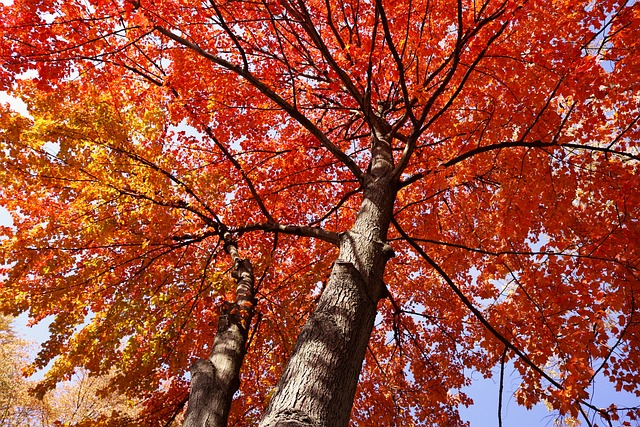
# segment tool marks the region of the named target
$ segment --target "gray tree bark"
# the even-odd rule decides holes
[[[184,427],[226,427],[233,396],[240,384],[239,378],[240,370],[246,350],[248,331],[254,311],[254,276],[251,262],[239,257],[236,243],[226,230],[221,233],[225,244],[225,249],[234,262],[233,276],[237,282],[235,302],[225,306],[219,320],[218,327],[210,358],[199,360],[191,367],[191,387],[187,412],[185,416]]]
[[[394,254],[386,240],[396,193],[396,185],[392,176],[393,162],[388,144],[383,140],[374,138],[373,155],[370,171],[365,176],[364,197],[359,213],[352,228],[341,235],[339,256],[335,262],[328,283],[319,300],[316,310],[312,313],[303,327],[287,365],[259,427],[347,427],[360,372],[377,311],[377,304],[387,291],[382,279],[386,262]]]

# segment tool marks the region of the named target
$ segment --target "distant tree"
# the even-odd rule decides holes
[[[80,367],[95,377],[113,373],[108,391],[145,402],[137,417],[141,425],[161,425],[176,419],[188,403],[185,425],[331,426],[463,425],[457,409],[472,402],[463,392],[473,370],[486,376],[510,362],[522,379],[515,400],[526,408],[543,401],[567,419],[606,424],[636,422],[639,406],[593,405],[594,383],[601,379],[640,397],[640,191],[639,157],[640,125],[640,3],[631,1],[469,0],[319,0],[97,1],[18,0],[0,9],[0,88],[26,101],[29,118],[4,110],[0,118],[0,203],[12,213],[15,228],[2,230],[0,309],[14,314],[28,310],[35,321],[54,315],[50,334],[31,370],[54,363],[37,389],[43,394]]]
[[[138,401],[115,395],[108,390],[110,376],[93,377],[83,370],[79,370],[68,380],[57,385],[56,389],[48,391],[38,399],[30,390],[37,384],[25,378],[22,371],[28,366],[30,357],[33,351],[33,345],[19,337],[12,328],[13,317],[0,315],[0,427],[16,427],[99,426],[130,425],[140,408]]]
[[[124,426],[131,425],[140,408],[137,401],[108,391],[110,376],[92,377],[86,371],[79,370],[69,380],[59,384],[55,390],[48,391],[41,399],[38,423],[31,422],[30,427],[54,427],[62,425],[71,427],[94,426]]]
[[[28,342],[18,337],[12,327],[12,318],[8,316],[0,316],[0,426],[7,427],[28,426],[37,418],[40,412],[40,407],[36,399],[28,394],[28,381],[24,378],[21,369],[28,364],[29,346]]]

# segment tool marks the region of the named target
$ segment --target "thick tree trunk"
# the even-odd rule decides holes
[[[188,406],[183,427],[226,427],[232,399],[240,384],[239,377],[240,369],[245,355],[248,330],[254,310],[254,276],[251,262],[239,258],[236,245],[228,232],[223,232],[225,247],[235,264],[233,275],[237,282],[235,303],[229,303],[220,318],[210,358],[197,361],[191,368],[191,387]]]
[[[341,235],[339,258],[335,262],[327,285],[314,312],[310,316],[302,330],[287,366],[259,427],[343,427],[348,425],[356,388],[369,338],[374,324],[377,304],[387,291],[382,279],[386,262],[394,253],[385,242],[395,197],[395,185],[388,176],[389,167],[385,167],[383,176],[377,178],[368,173],[366,178],[363,202],[358,216],[351,230]]]

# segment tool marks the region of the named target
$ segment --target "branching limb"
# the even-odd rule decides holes
[[[358,104],[367,117],[369,108],[364,102],[364,96],[346,72],[341,68],[318,32],[313,22],[310,14],[304,2],[300,0],[295,1],[299,9],[294,8],[292,4],[293,0],[281,1],[282,6],[290,13],[299,20],[301,25],[316,47],[320,52],[325,60],[338,76],[345,88]]]
[[[403,60],[396,48],[393,40],[385,10],[381,0],[376,0],[376,6],[380,19],[383,28],[385,40],[395,62],[399,75],[399,82],[405,106],[405,113],[414,125],[417,125],[417,120],[412,110],[412,104],[405,78],[406,73]]]
[[[230,152],[215,136],[212,129],[208,125],[204,125],[204,129],[206,134],[223,153],[227,157],[234,167],[238,170],[249,189],[254,199],[258,205],[262,213],[267,219],[268,223],[274,223],[276,222],[270,213],[256,189],[254,184],[235,157]]]
[[[444,167],[449,167],[461,162],[477,154],[505,148],[517,147],[543,148],[556,146],[582,150],[597,151],[616,155],[634,160],[640,160],[640,156],[629,153],[611,149],[612,148],[592,146],[584,144],[577,144],[571,143],[559,144],[552,142],[544,142],[539,140],[527,142],[521,141],[506,141],[484,146],[478,147],[468,151],[448,161],[443,164]]]
[[[331,208],[328,212],[318,219],[313,221],[311,224],[312,225],[318,224],[327,219],[331,214],[335,212],[351,197],[361,191],[360,187],[356,188],[356,189],[349,191],[343,195],[343,197],[339,200],[337,204]]]
[[[505,336],[495,329],[479,310],[466,296],[441,267],[422,249],[420,245],[403,230],[397,221],[393,218],[392,223],[402,237],[432,268],[434,268],[449,286],[460,300],[473,314],[488,331],[501,342],[505,345],[505,350],[511,350],[531,369],[559,390],[564,390],[564,386],[545,372],[530,359],[524,352],[519,349],[509,340]],[[597,407],[588,402],[584,398],[576,402],[579,406],[580,411],[583,411],[582,406],[587,407],[599,414],[611,426],[610,417],[606,410]]]
[[[293,235],[304,237],[310,237],[317,238],[335,245],[339,245],[339,237],[338,233],[332,232],[319,227],[315,227],[294,225],[285,225],[274,223],[261,223],[242,226],[232,229],[236,233],[241,233],[253,231],[268,231]]]
[[[519,356],[522,361],[534,371],[558,389],[563,389],[563,386],[540,368],[524,353],[502,334],[494,328],[475,305],[467,297],[442,268],[423,250],[421,246],[402,229],[397,220],[393,219],[392,222],[399,233],[432,268],[434,268],[449,286],[460,300],[473,314],[485,328],[509,349]]]
[[[254,231],[263,231],[286,234],[319,239],[335,245],[339,245],[339,237],[338,233],[332,232],[319,227],[315,227],[294,225],[286,225],[274,223],[258,223],[229,228],[229,230],[236,234],[241,234]],[[217,228],[215,229],[210,229],[202,233],[196,234],[187,234],[174,236],[172,240],[193,243],[201,241],[212,236],[217,236],[220,234]]]
[[[192,42],[170,31],[159,25],[155,25],[155,29],[160,33],[197,54],[221,67],[237,74],[243,78],[260,92],[267,97],[281,108],[319,140],[322,145],[327,149],[350,170],[359,181],[363,182],[363,173],[356,163],[344,152],[338,147],[314,124],[302,113],[249,71],[209,52]]]
[[[106,145],[111,149],[118,152],[143,165],[165,176],[180,187],[204,208],[210,217],[207,223],[210,223],[210,219],[212,218],[219,222],[219,220],[216,214],[195,192],[189,185],[170,172],[135,152],[111,145]],[[176,205],[174,207],[185,208],[190,208],[189,204],[183,202]],[[196,213],[193,208],[187,209],[197,214],[202,218],[207,217],[201,213],[197,212]],[[154,199],[148,199],[152,201]]]

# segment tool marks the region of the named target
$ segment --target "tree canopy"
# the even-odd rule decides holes
[[[495,368],[511,362],[522,378],[515,400],[526,407],[544,401],[560,415],[600,425],[629,424],[640,416],[639,407],[591,405],[596,378],[640,397],[640,326],[636,295],[640,295],[640,153],[640,4],[632,1],[488,0],[209,0],[204,2],[127,0],[16,0],[0,7],[0,88],[28,104],[26,118],[3,106],[0,114],[0,204],[12,213],[13,227],[2,227],[0,310],[14,315],[28,310],[34,323],[52,315],[51,335],[31,367],[31,373],[54,361],[37,391],[42,394],[80,368],[97,377],[115,371],[109,390],[145,401],[138,416],[140,425],[162,425],[182,414],[189,399],[190,379],[202,378],[196,360],[207,359],[220,373],[219,348],[233,342],[240,382],[230,374],[228,425],[364,426],[463,425],[457,408],[472,403],[462,389],[470,383],[470,370],[489,377]],[[299,383],[311,371],[313,380]]]

